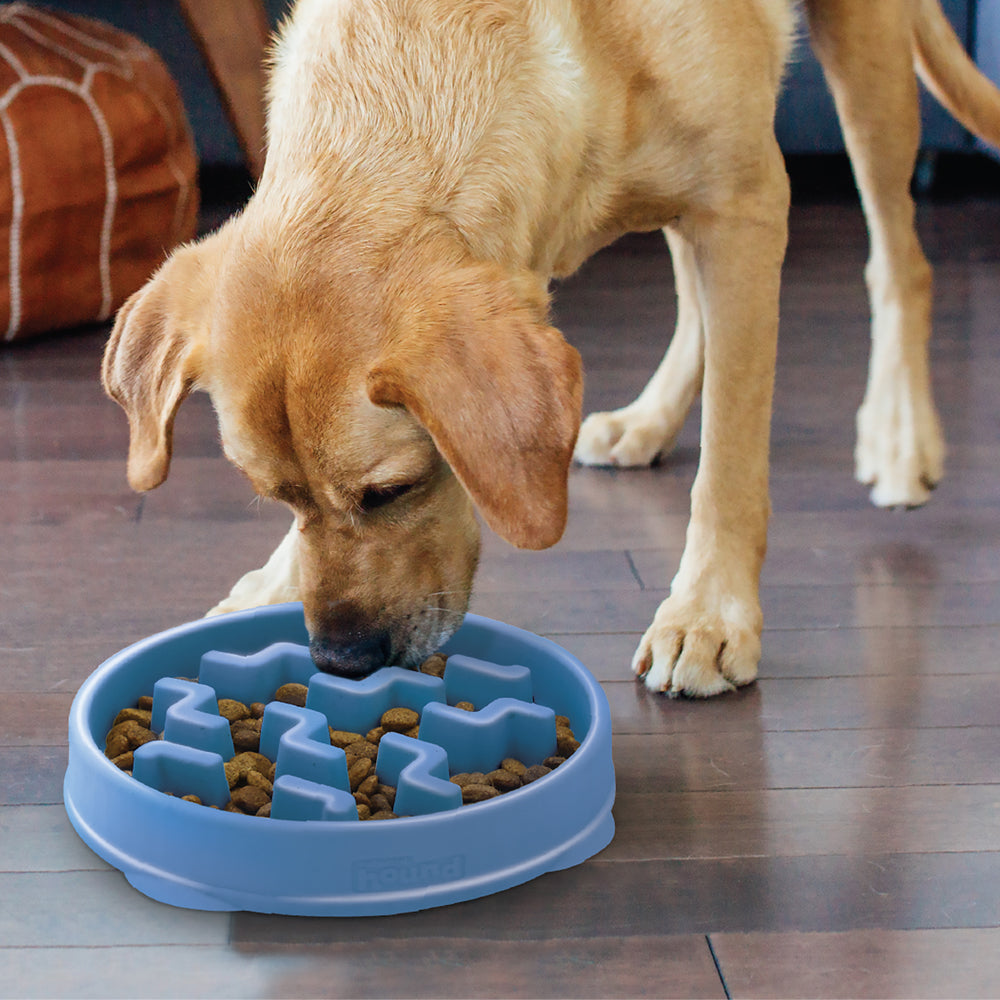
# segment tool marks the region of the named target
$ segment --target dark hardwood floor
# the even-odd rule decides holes
[[[579,656],[605,686],[613,712],[617,791],[615,840],[588,863],[485,899],[419,914],[365,919],[304,919],[186,911],[151,902],[89,851],[74,834],[61,805],[68,707],[79,684],[108,655],[144,635],[199,616],[247,569],[261,564],[288,527],[283,509],[255,504],[243,479],[221,458],[209,401],[194,396],[180,412],[171,479],[145,498],[130,493],[124,478],[126,420],[98,388],[98,367],[106,329],[44,339],[0,350],[0,997],[433,997],[998,997],[1000,988],[1000,184],[967,194],[955,189],[919,206],[920,235],[936,270],[934,382],[949,443],[947,477],[925,509],[878,512],[852,477],[853,419],[865,385],[867,310],[862,274],[867,245],[855,199],[808,190],[792,211],[774,425],[771,546],[762,587],[766,626],[760,681],[740,692],[703,704],[652,697],[628,675],[631,652],[668,586],[680,551],[697,455],[697,415],[692,415],[675,455],[654,470],[573,470],[570,525],[563,541],[547,553],[518,553],[489,535],[472,610],[551,636]],[[604,251],[557,291],[557,320],[587,362],[587,410],[623,404],[639,389],[663,351],[675,313],[669,259],[659,236],[641,236]]]

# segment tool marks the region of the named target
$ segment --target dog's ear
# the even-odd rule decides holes
[[[400,329],[368,375],[368,397],[379,406],[405,406],[428,432],[491,528],[517,547],[539,549],[556,543],[564,531],[568,505],[568,470],[581,419],[582,377],[580,356],[545,319],[545,294],[521,294],[500,268],[479,265],[460,269],[434,284],[431,296],[423,296],[400,322]]]
[[[214,265],[221,249],[219,233],[200,242],[179,248],[141,290],[132,295],[120,309],[105,350],[102,367],[102,383],[107,394],[122,406],[128,417],[130,437],[127,471],[130,486],[141,492],[157,487],[167,477],[171,457],[173,427],[176,411],[198,381],[201,355],[206,341]]]

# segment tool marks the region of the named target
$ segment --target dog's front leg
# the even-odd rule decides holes
[[[263,567],[247,573],[236,583],[227,597],[208,612],[206,616],[211,616],[265,605],[297,601],[301,599],[299,580],[299,567],[298,548],[300,533],[297,522],[291,528]]]
[[[769,152],[755,195],[736,198],[726,209],[693,213],[679,223],[693,249],[705,330],[705,367],[702,410],[701,460],[692,492],[692,508],[685,549],[668,599],[661,604],[634,657],[633,669],[653,691],[706,697],[754,680],[758,667],[762,621],[758,591],[769,513],[768,480],[769,433],[777,338],[780,273],[787,237],[788,184],[776,145]]]

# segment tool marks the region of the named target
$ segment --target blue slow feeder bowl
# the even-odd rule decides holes
[[[317,672],[310,662],[301,604],[288,604],[191,622],[142,640],[108,659],[82,684],[69,716],[69,761],[63,789],[68,816],[81,838],[143,893],[160,901],[187,908],[330,916],[396,914],[477,898],[583,862],[613,839],[614,779],[609,708],[602,689],[577,659],[551,641],[505,624],[470,614],[442,650],[451,658],[445,680],[388,667],[363,681],[345,681]],[[214,715],[214,698],[265,700],[274,692],[255,694],[255,685],[271,686],[275,678],[309,684],[306,709],[272,703],[265,714],[261,738],[279,757],[271,819],[210,809],[164,793],[199,790],[206,802],[228,793],[218,782],[228,733]],[[397,782],[396,810],[415,813],[380,822],[358,822],[341,770],[341,753],[323,742],[326,725],[355,732],[391,703],[422,710],[420,739],[383,736],[376,768],[385,783]],[[448,772],[494,769],[501,757],[542,758],[554,751],[554,714],[567,715],[580,746],[566,762],[534,783],[484,802],[461,806]],[[163,728],[164,738],[137,749],[134,777],[121,772],[103,753],[104,739],[119,710],[154,690],[154,728]],[[477,712],[450,707],[473,694]]]

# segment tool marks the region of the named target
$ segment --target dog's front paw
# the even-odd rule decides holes
[[[619,410],[591,414],[582,423],[573,459],[581,464],[595,466],[638,467],[648,466],[672,447],[677,431],[675,423],[657,414],[626,407]]]
[[[886,393],[876,398],[866,400],[857,413],[857,444],[855,454],[855,474],[858,481],[871,487],[871,500],[874,505],[883,508],[920,506],[929,499],[930,492],[943,477],[945,447],[939,419],[928,393],[904,393],[897,395]]]
[[[713,608],[673,595],[660,605],[633,658],[632,670],[649,690],[673,696],[710,697],[750,683],[756,679],[761,652],[761,615],[759,607],[733,600],[714,602]]]

